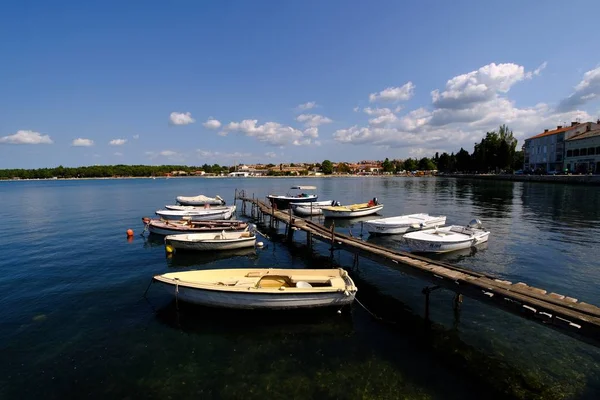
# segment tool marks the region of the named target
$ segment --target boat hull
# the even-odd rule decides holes
[[[379,205],[362,209],[343,211],[345,210],[329,210],[325,208],[322,211],[325,218],[352,218],[366,216],[375,214],[383,209],[383,204]]]
[[[478,234],[472,237],[450,242],[442,242],[430,241],[404,237],[403,239],[412,252],[431,253],[445,253],[468,248],[487,242],[489,237],[489,232]]]
[[[165,238],[165,244],[170,245],[176,250],[197,251],[215,251],[232,250],[253,247],[256,241],[256,237],[254,236],[237,239],[233,240],[229,239],[214,239],[193,241],[185,240],[181,240],[176,237],[179,235],[170,235]]]
[[[248,227],[242,225],[238,226],[234,225],[225,226],[221,225],[208,226],[199,228],[196,228],[184,225],[180,226],[176,225],[171,225],[167,223],[162,223],[152,223],[148,224],[148,231],[153,234],[160,235],[170,235],[190,233],[213,232],[221,232],[224,230],[228,232],[242,232]]]
[[[340,307],[352,303],[355,297],[354,292],[346,296],[343,292],[327,293],[304,293],[300,294],[288,293],[281,294],[261,293],[241,293],[221,292],[210,290],[191,288],[179,286],[177,289],[175,285],[162,283],[168,293],[176,295],[178,299],[189,303],[211,307],[241,309],[270,309],[274,310],[307,308],[330,307]],[[178,290],[177,294],[174,292]]]
[[[219,197],[211,198],[204,196],[186,197],[188,196],[179,196],[175,199],[180,205],[187,206],[194,206],[215,205],[224,205],[225,201]]]
[[[446,217],[436,217],[428,220],[420,221],[417,220],[394,223],[385,223],[386,219],[378,220],[373,220],[365,222],[363,226],[371,235],[386,235],[403,234],[409,232],[433,228],[433,227],[445,225]]]
[[[287,209],[290,207],[290,203],[304,203],[306,204],[317,201],[319,195],[310,195],[305,197],[283,196],[272,195],[268,195],[267,197],[271,203],[271,204],[275,206],[279,209]]]
[[[186,218],[188,218],[193,221],[227,220],[230,219],[235,211],[235,206],[232,206],[227,209],[211,210],[209,209],[205,210],[191,211],[159,210],[155,213],[162,218],[168,220],[180,220]]]
[[[301,216],[307,216],[322,215],[322,208],[326,206],[331,206],[333,201],[313,201],[315,202],[303,203],[298,203],[294,202],[290,203],[292,210],[296,215]]]

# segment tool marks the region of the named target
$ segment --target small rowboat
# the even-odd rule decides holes
[[[208,205],[200,206],[193,206],[171,205],[165,205],[164,208],[168,210],[181,211],[190,211],[213,210],[227,210],[231,207],[227,206],[213,206],[206,204]]]
[[[203,206],[207,204],[210,205],[225,205],[225,201],[218,195],[213,198],[202,195],[189,197],[183,196],[178,196],[176,199],[177,202],[182,205],[195,206]]]
[[[296,215],[301,216],[307,216],[322,215],[322,208],[326,206],[330,206],[335,205],[335,201],[331,201],[327,200],[328,201],[317,201],[306,203],[295,203],[293,202],[289,204],[291,206],[292,210]]]
[[[374,199],[368,203],[363,203],[355,204],[344,206],[326,206],[322,208],[322,212],[325,218],[351,218],[365,216],[375,214],[383,209],[383,204],[379,204]]]
[[[379,235],[394,234],[403,234],[407,232],[426,229],[445,225],[446,216],[431,216],[428,214],[421,213],[419,214],[414,214],[385,218],[369,220],[363,224],[364,228],[371,234]]]
[[[335,306],[340,307],[353,302],[357,289],[354,283],[345,270],[341,269],[217,269],[168,273],[154,276],[152,280],[163,284],[167,291],[180,300],[205,306],[241,309],[286,309],[309,308]]]
[[[411,251],[429,253],[443,253],[468,248],[487,242],[490,232],[482,228],[480,220],[473,220],[466,226],[460,226],[454,225],[446,227],[425,230],[408,233],[403,236],[403,239]]]
[[[156,215],[167,220],[173,220],[190,219],[194,221],[213,220],[226,220],[231,218],[236,209],[236,205],[220,209],[203,209],[182,211],[172,210],[160,210],[156,211]]]
[[[215,232],[181,234],[169,235],[165,237],[165,245],[177,250],[213,251],[224,250],[230,250],[251,247],[255,246],[256,236],[253,232],[248,231],[240,232],[229,232],[223,231],[219,233]]]
[[[146,217],[141,220],[145,224],[148,231],[153,234],[164,235],[169,235],[185,233],[217,232],[226,231],[243,231],[248,228],[248,224],[242,221],[234,220],[193,221],[189,220],[173,220],[151,219]]]

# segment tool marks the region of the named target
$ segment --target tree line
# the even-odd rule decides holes
[[[174,171],[183,171],[188,174],[200,170],[209,173],[219,174],[223,172],[229,172],[230,168],[226,166],[204,164],[202,167],[193,166],[171,165],[152,166],[144,165],[102,165],[78,167],[63,167],[62,165],[55,168],[25,169],[8,169],[0,170],[0,179],[11,179],[15,178],[24,179],[41,179],[64,178],[87,178],[110,177],[140,177],[163,176]]]

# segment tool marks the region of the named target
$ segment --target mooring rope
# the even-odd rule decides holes
[[[398,322],[397,321],[393,321],[387,320],[381,317],[380,317],[371,311],[355,297],[355,301],[368,313],[375,319],[382,322],[390,324],[398,324]]]

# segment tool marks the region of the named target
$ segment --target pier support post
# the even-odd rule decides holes
[[[429,296],[431,292],[440,288],[440,286],[435,285],[437,286],[426,287],[422,289],[422,293],[425,294],[425,320],[429,321]]]
[[[237,189],[236,187],[234,194],[234,206],[237,206],[237,202],[238,194]]]
[[[293,234],[294,230],[293,228],[294,222],[293,224],[292,210],[291,205],[288,210],[289,218],[287,230],[287,239],[290,243],[291,242],[293,238]]]
[[[312,248],[312,233],[308,231],[306,231],[307,246],[309,249]]]
[[[330,235],[331,245],[330,250],[332,254],[333,255],[335,240],[335,223],[333,220],[330,229]]]

